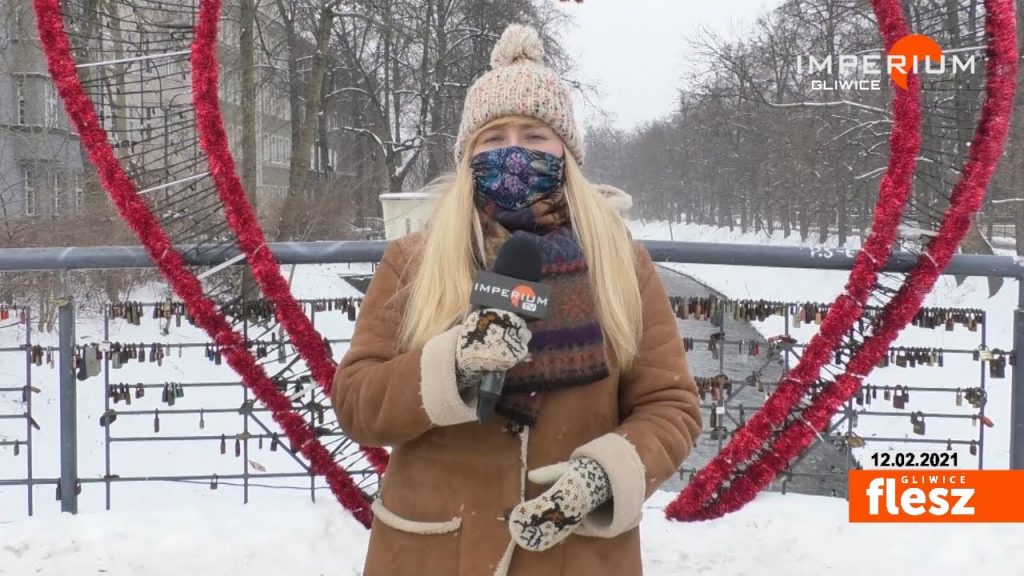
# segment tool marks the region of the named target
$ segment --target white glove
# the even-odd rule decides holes
[[[497,309],[488,308],[471,312],[464,321],[457,342],[455,358],[457,379],[461,390],[479,383],[483,373],[487,371],[507,371],[528,357],[528,344],[532,336],[524,319],[516,314]]]
[[[540,468],[530,472],[528,478],[535,484],[555,483],[543,494],[514,508],[509,517],[509,527],[513,538],[521,548],[533,551],[544,551],[560,543],[575,531],[585,516],[611,499],[611,485],[606,472],[596,460],[585,457]]]

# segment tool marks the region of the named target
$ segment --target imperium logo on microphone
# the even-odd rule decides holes
[[[480,272],[475,280],[471,297],[471,304],[478,306],[492,307],[539,319],[546,317],[550,296],[550,289],[542,283],[530,282],[489,272]]]
[[[548,298],[544,297],[539,297],[531,286],[525,284],[521,284],[511,289],[505,287],[477,282],[474,288],[475,291],[497,295],[504,299],[508,299],[514,307],[529,311],[537,311],[538,306],[548,306]]]

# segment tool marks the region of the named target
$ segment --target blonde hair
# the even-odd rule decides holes
[[[406,350],[420,346],[429,338],[460,322],[469,309],[468,305],[474,275],[479,269],[477,263],[483,252],[483,235],[473,199],[474,188],[470,165],[470,153],[462,157],[454,173],[443,176],[427,185],[423,190],[437,196],[423,246],[418,256],[419,267],[413,279],[405,288],[409,293],[399,333],[399,349]],[[588,265],[598,319],[608,346],[623,370],[628,370],[637,354],[642,330],[642,306],[635,268],[635,253],[623,218],[611,204],[603,200],[583,175],[572,153],[565,148],[565,190],[572,227],[579,241]],[[483,126],[472,135],[467,149],[472,150],[477,137],[485,130],[513,122],[516,117],[502,117]]]

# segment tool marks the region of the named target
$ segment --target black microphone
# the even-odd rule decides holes
[[[497,255],[491,271],[482,271],[477,274],[470,302],[480,308],[493,308],[536,319],[546,318],[550,296],[550,289],[539,282],[542,274],[543,259],[538,243],[525,236],[513,235],[504,242]],[[489,422],[501,395],[505,377],[505,371],[485,371],[479,389],[477,412],[478,420],[485,425]]]

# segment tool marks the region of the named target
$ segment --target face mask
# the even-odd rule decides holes
[[[472,158],[471,167],[473,172],[475,192],[507,210],[518,210],[531,205],[555,192],[563,184],[564,159],[551,154],[516,146],[509,146],[480,153]]]

